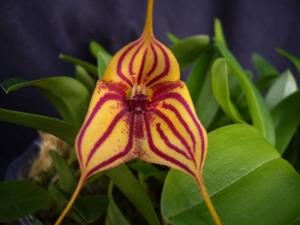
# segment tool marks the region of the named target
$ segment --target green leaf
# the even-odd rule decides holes
[[[226,47],[227,47],[227,45],[225,37],[222,26],[221,22],[217,17],[214,21],[214,36],[215,34],[214,40],[221,43]]]
[[[211,81],[212,75],[210,70],[208,70],[204,82],[200,91],[199,96],[196,102],[195,107],[198,116],[201,120],[205,128],[209,128],[216,116],[219,110],[219,106],[215,98],[212,90]]]
[[[247,125],[231,125],[211,132],[208,136],[209,149],[204,170],[204,174],[209,194],[224,224],[233,225],[286,225],[300,217],[300,178],[296,171],[284,160],[280,156],[276,150],[263,137],[256,129]],[[191,177],[172,169],[166,180],[163,191],[161,204],[162,214],[167,223],[174,225],[212,225],[213,223],[209,215],[207,208],[199,194],[199,190],[194,181]]]
[[[278,104],[272,109],[272,115],[274,123],[276,136],[276,147],[281,154],[283,154],[291,139],[296,130],[300,123],[300,92],[299,90],[286,98]]]
[[[112,56],[100,43],[95,41],[91,41],[89,47],[91,54],[96,58],[98,58],[99,51],[100,53],[101,51],[102,57],[106,65],[111,61],[112,57]]]
[[[215,43],[220,52],[226,60],[233,75],[239,80],[240,84],[243,89],[248,105],[253,124],[256,127],[262,132],[266,139],[270,141],[271,143],[275,143],[275,139],[274,128],[270,112],[263,98],[253,84],[249,79],[247,75],[241,66],[237,61],[229,50],[224,46],[220,43]]]
[[[53,204],[52,199],[46,190],[39,186],[31,182],[27,181],[7,181],[0,183],[0,223],[4,222],[15,221],[22,217],[35,213],[42,210],[46,210],[50,208]]]
[[[59,57],[61,59],[72,64],[81,66],[82,67],[87,70],[87,71],[92,73],[92,74],[96,76],[97,72],[97,67],[94,65],[86,61],[82,60],[79,59],[69,55],[65,54],[60,54]]]
[[[104,56],[102,52],[100,51],[97,56],[97,62],[98,66],[97,64],[98,72],[98,79],[101,80],[104,74],[109,62],[106,62]]]
[[[139,182],[127,167],[126,165],[122,165],[115,168],[109,170],[105,172],[105,173],[122,192],[132,203],[136,208],[143,215],[150,225],[159,225],[160,223],[151,201],[146,192]]]
[[[108,197],[103,195],[92,195],[88,196],[80,196],[75,203],[73,207],[76,212],[88,223],[92,223],[96,221],[106,212],[108,205]]]
[[[80,81],[83,85],[84,84],[91,94],[93,92],[96,85],[96,82],[94,80],[86,70],[82,67],[77,65],[78,66],[75,66],[76,79]]]
[[[196,35],[198,36],[194,36],[186,38],[175,44],[170,47],[171,51],[173,52],[179,63],[180,67],[181,70],[185,68],[191,64],[196,61],[200,54],[205,48],[209,43],[209,36],[205,35]]]
[[[107,211],[107,215],[105,225],[129,225],[129,223],[128,221],[122,213],[116,204],[113,198],[110,198],[109,202],[109,206]]]
[[[0,108],[0,120],[3,121],[16,124],[35,129],[50,133],[51,134],[62,139],[69,143],[73,144],[77,133],[77,129],[74,125],[62,120],[50,117],[34,114],[5,109]]]
[[[266,103],[268,104],[269,108],[272,108],[281,101],[288,96],[297,91],[297,83],[294,77],[291,72],[287,70],[279,77],[278,77],[269,90],[265,98],[266,98]]]
[[[88,107],[90,96],[88,89],[81,83],[75,79],[70,77],[62,76],[58,76],[56,77],[50,77],[42,79],[30,81],[23,80],[18,78],[12,78],[2,82],[1,86],[6,93],[9,93],[18,90],[22,88],[31,86],[40,89],[43,93],[54,106],[63,117],[67,121],[74,123],[79,127],[86,113]]]
[[[238,123],[243,123],[245,122],[243,118],[234,104],[231,100],[230,97],[230,90],[228,78],[228,73],[227,64],[225,59],[219,58],[213,63],[212,68],[212,89],[215,97],[220,106],[227,115],[229,117],[234,121]]]
[[[79,223],[84,225],[87,224],[92,223],[99,219],[105,212],[108,206],[108,197],[103,195],[94,195],[84,196],[80,195],[76,200],[75,204],[72,207],[68,215],[73,219]],[[51,184],[49,187],[49,191],[53,197],[56,201],[57,207],[58,212],[61,212],[62,208],[67,204],[68,200],[70,197],[70,193],[67,193],[61,190],[57,187],[55,185]]]
[[[211,48],[207,48],[201,53],[200,53],[199,57],[195,63],[195,64],[190,75],[188,76],[186,84],[188,88],[194,104],[196,104],[197,101],[202,88],[206,77],[209,70],[213,55],[213,51]]]
[[[252,56],[252,61],[257,71],[260,78],[263,78],[271,76],[277,76],[279,75],[279,71],[274,67],[265,59],[263,57],[256,53],[255,52]]]
[[[59,187],[63,190],[70,193],[74,190],[75,186],[76,188],[77,181],[73,172],[64,159],[55,151],[50,151],[50,155],[52,158],[54,166],[59,176]]]
[[[282,49],[278,48],[276,50],[278,54],[290,60],[294,65],[299,73],[300,73],[300,58],[297,57],[293,55]]]
[[[164,180],[166,173],[163,171],[159,169],[155,166],[146,162],[139,160],[137,161],[135,161],[129,164],[130,168],[131,168],[142,174],[145,179],[150,178],[148,177],[153,177],[158,180],[160,181],[164,181]]]
[[[171,42],[172,44],[176,44],[176,43],[180,42],[180,38],[179,38],[175,35],[170,32],[167,32],[166,35]]]

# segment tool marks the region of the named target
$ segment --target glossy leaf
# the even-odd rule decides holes
[[[205,164],[204,173],[209,193],[215,205],[219,212],[224,224],[237,225],[264,225],[268,224],[277,225],[286,225],[299,218],[300,214],[299,210],[300,204],[300,178],[296,171],[284,160],[280,158],[278,153],[263,137],[256,129],[246,125],[232,125],[215,130],[209,134],[209,147],[206,165]],[[171,170],[166,180],[161,200],[162,214],[167,223],[174,225],[213,225],[202,199],[199,195],[196,185],[191,178],[178,171]]]
[[[205,48],[208,45],[209,41],[209,37],[205,35],[197,35],[199,36],[195,36],[189,37],[178,42],[170,47],[171,50],[174,54],[178,61],[181,70],[185,68],[191,64],[196,61],[200,54]]]
[[[107,215],[105,225],[129,225],[129,223],[128,221],[122,213],[116,204],[113,198],[111,197],[109,201],[109,206],[107,211]]]
[[[298,91],[292,94],[283,100],[272,109],[272,115],[274,123],[276,136],[276,143],[275,145],[278,150],[281,154],[283,154],[291,139],[300,123],[300,92],[298,89]]]
[[[53,164],[59,176],[59,188],[67,192],[72,192],[76,186],[77,182],[77,181],[73,172],[64,159],[55,151],[51,151],[50,154],[53,161]]]
[[[275,139],[274,128],[270,112],[264,100],[258,91],[248,78],[240,64],[237,61],[229,50],[220,43],[216,43],[216,45],[223,56],[227,61],[230,70],[234,76],[238,79],[241,86],[245,94],[249,109],[252,121],[254,126],[258,128],[263,134],[271,143],[275,143]]]
[[[300,73],[300,58],[293,55],[282,49],[278,48],[276,49],[277,53],[286,58],[290,60],[294,65],[299,73]]]
[[[234,104],[231,100],[230,95],[230,90],[228,78],[228,71],[227,64],[226,60],[220,58],[216,60],[212,66],[212,88],[215,97],[220,106],[227,115],[229,117],[234,121],[238,123],[243,123],[245,122],[242,116]]]
[[[87,89],[83,84],[76,80],[70,77],[61,76],[57,77],[50,77],[37,80],[29,81],[24,80],[17,78],[12,78],[1,83],[1,85],[6,93],[10,93],[26,87],[34,87],[40,89],[43,93],[54,106],[63,117],[66,120],[73,123],[78,126],[80,125],[84,117],[89,103],[90,95]]]
[[[219,19],[215,19],[214,22],[214,40],[221,43],[226,47],[227,47],[227,43],[226,42],[224,33],[221,22]]]
[[[273,76],[277,76],[279,75],[279,71],[273,66],[265,59],[263,57],[256,53],[255,52],[252,56],[252,61],[261,79],[262,78]]]
[[[73,143],[77,132],[77,128],[74,125],[62,120],[50,117],[34,114],[5,109],[0,108],[0,120],[3,121],[16,124],[27,127],[47,132],[56,136],[69,143]]]
[[[89,47],[91,54],[96,58],[98,58],[98,54],[101,53],[103,59],[106,65],[109,63],[112,58],[112,56],[99,42],[95,41],[91,41]]]
[[[297,83],[292,73],[288,70],[287,70],[279,77],[276,80],[271,87],[266,95],[266,103],[268,104],[269,108],[272,108],[285,98],[293,93],[297,91]]]
[[[82,67],[95,76],[96,76],[97,72],[97,67],[94,65],[88,62],[77,58],[66,54],[60,54],[59,57],[61,59],[72,64],[81,66]]]
[[[0,223],[5,222],[16,221],[20,218],[37,212],[42,210],[46,210],[51,207],[53,202],[51,197],[46,190],[39,186],[31,182],[27,181],[7,181],[0,183]]]
[[[78,66],[75,66],[76,79],[80,81],[81,83],[85,85],[85,87],[90,91],[88,92],[92,93],[95,87],[96,83],[95,81],[86,70],[82,67],[77,65]]]
[[[167,32],[166,35],[171,42],[172,44],[176,44],[176,43],[180,42],[180,38],[179,38],[175,35],[169,32]]]
[[[147,194],[139,182],[125,165],[122,165],[115,168],[109,170],[105,172],[105,173],[122,192],[132,203],[136,208],[143,215],[150,225],[159,225],[160,223],[157,214],[156,214],[151,201]]]

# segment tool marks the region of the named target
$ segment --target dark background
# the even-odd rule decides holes
[[[116,52],[119,48],[138,37],[142,30],[146,5],[146,0],[6,0],[0,0],[0,81],[15,76],[30,80],[53,75],[66,75],[73,74],[73,66],[58,60],[57,55],[62,52],[88,60],[95,60],[88,54],[88,44],[90,40],[97,40],[112,52]],[[251,54],[256,51],[269,60],[281,70],[293,66],[275,53],[275,47],[281,47],[296,55],[300,55],[300,14],[300,0],[239,0],[234,1],[218,0],[156,0],[154,16],[155,32],[158,38],[167,43],[165,32],[169,31],[181,37],[197,34],[212,34],[213,19],[218,16],[222,21],[228,42],[231,49],[246,68],[252,69],[251,60]],[[1,179],[9,162],[27,148],[37,136],[36,131],[18,126],[0,122],[1,145],[0,158],[0,179]],[[36,90],[26,89],[7,95],[0,91],[0,107],[30,112],[56,116],[56,112]]]

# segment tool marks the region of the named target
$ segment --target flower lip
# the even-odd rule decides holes
[[[128,106],[129,111],[138,114],[140,114],[145,112],[148,111],[149,100],[147,95],[146,92],[146,88],[143,86],[138,85],[134,85],[134,86],[131,93],[131,97],[127,100]]]

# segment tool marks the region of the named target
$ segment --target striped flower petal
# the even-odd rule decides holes
[[[140,156],[143,160],[169,166],[183,171],[195,177],[197,177],[200,170],[202,170],[206,152],[206,148],[207,142],[206,133],[203,127],[197,117],[187,88],[183,82],[178,81],[176,82],[170,82],[156,85],[154,88],[153,95],[148,108],[143,117],[145,136],[143,152]]]

